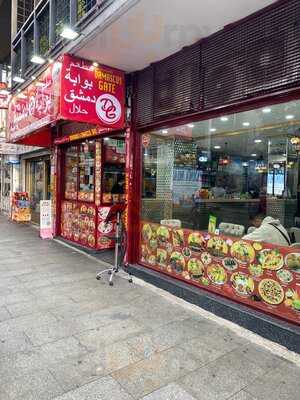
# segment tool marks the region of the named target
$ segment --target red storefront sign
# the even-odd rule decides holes
[[[124,110],[125,96],[124,73],[118,70],[108,67],[101,66],[95,67],[91,62],[73,57],[69,55],[64,55],[61,78],[61,93],[60,118],[65,119],[89,123],[115,129],[120,129],[124,127],[124,123],[125,115]]]
[[[38,131],[42,128],[56,121],[57,120],[59,105],[59,81],[61,66],[61,62],[56,62],[48,67],[46,71],[40,76],[38,80],[29,85],[24,91],[13,97],[9,105],[8,118],[8,123],[9,139],[12,143],[18,141],[33,132]]]
[[[39,78],[11,100],[9,104],[8,119],[9,142],[25,142],[24,139],[34,132],[38,133],[41,129],[61,119],[72,121],[86,122],[97,126],[97,132],[123,128],[125,119],[125,80],[124,73],[113,68],[100,66],[94,67],[91,62],[73,57],[65,54],[59,61],[49,65],[47,69]]]

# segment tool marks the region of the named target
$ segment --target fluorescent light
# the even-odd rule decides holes
[[[49,65],[50,64],[54,63],[54,60],[50,58],[48,60]]]
[[[213,147],[215,148],[213,149],[221,149],[221,146],[217,145]]]
[[[286,115],[285,119],[286,118],[288,120],[290,120],[294,119],[294,115]]]
[[[31,77],[32,81],[36,80],[36,77],[34,75]]]
[[[250,126],[250,123],[248,122],[243,122],[243,126],[247,126],[246,127]]]
[[[45,63],[45,59],[41,56],[36,54],[37,55],[33,55],[31,59],[31,61],[32,63],[41,65]]]
[[[169,132],[167,131],[169,130],[166,129],[162,130],[163,135],[164,134],[167,134]]]
[[[255,139],[254,142],[257,143],[261,143],[263,141],[260,139]]]
[[[216,132],[216,128],[212,128],[211,127],[210,132]]]
[[[190,128],[194,128],[195,125],[193,124],[188,124],[187,126]]]
[[[262,109],[262,112],[265,113],[270,113],[271,112],[271,108],[265,107],[267,108]]]
[[[229,118],[225,116],[224,116],[219,119],[222,119],[220,120],[224,122],[228,121]]]
[[[253,157],[256,157],[257,155],[258,154],[254,153],[250,155]]]
[[[93,62],[92,66],[93,65],[96,69],[99,65],[98,62]]]
[[[8,95],[11,93],[7,90],[5,89],[1,89],[3,90],[0,90],[0,95]]]
[[[24,83],[25,82],[25,78],[24,80],[21,76],[14,76],[13,79],[14,82],[20,83]]]
[[[73,29],[71,27],[65,26],[60,34],[60,36],[64,38],[69,40],[73,40],[77,38],[79,36],[78,32],[77,32]]]
[[[248,165],[248,162],[243,162],[242,165],[244,167],[248,167],[249,163]]]

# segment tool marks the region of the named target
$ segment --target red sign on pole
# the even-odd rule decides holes
[[[90,61],[83,60],[69,55],[64,55],[63,62],[61,80],[61,98],[60,117],[64,119],[72,120],[94,124],[109,128],[120,129],[124,127],[125,114],[124,110],[125,98],[125,77],[123,72],[109,67],[99,66],[95,67]]]

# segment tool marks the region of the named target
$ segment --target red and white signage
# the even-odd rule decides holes
[[[69,55],[63,55],[59,61],[49,65],[46,71],[34,82],[10,101],[8,115],[8,141],[13,142],[24,142],[23,138],[34,132],[38,132],[44,127],[61,119],[95,124],[97,129],[123,129],[125,120],[125,77],[123,72],[109,67],[100,66],[96,67],[89,61],[79,59]],[[42,145],[39,143],[30,143],[30,145]]]
[[[57,62],[50,65],[44,73],[40,76],[38,80],[34,82],[24,90],[24,91],[13,97],[9,105],[8,118],[9,141],[14,141],[18,140],[32,132],[37,131],[53,122],[57,120],[59,101],[59,81],[61,66],[61,62]]]
[[[86,122],[104,127],[119,129],[124,127],[125,114],[124,110],[125,96],[125,78],[124,73],[118,70],[108,67],[101,66],[95,67],[91,62],[73,57],[69,55],[64,55],[63,62],[61,80],[61,94],[60,117],[64,119]]]

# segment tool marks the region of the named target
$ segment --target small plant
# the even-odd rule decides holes
[[[49,49],[49,41],[47,36],[45,35],[43,35],[40,39],[40,52],[41,54],[45,54]]]

